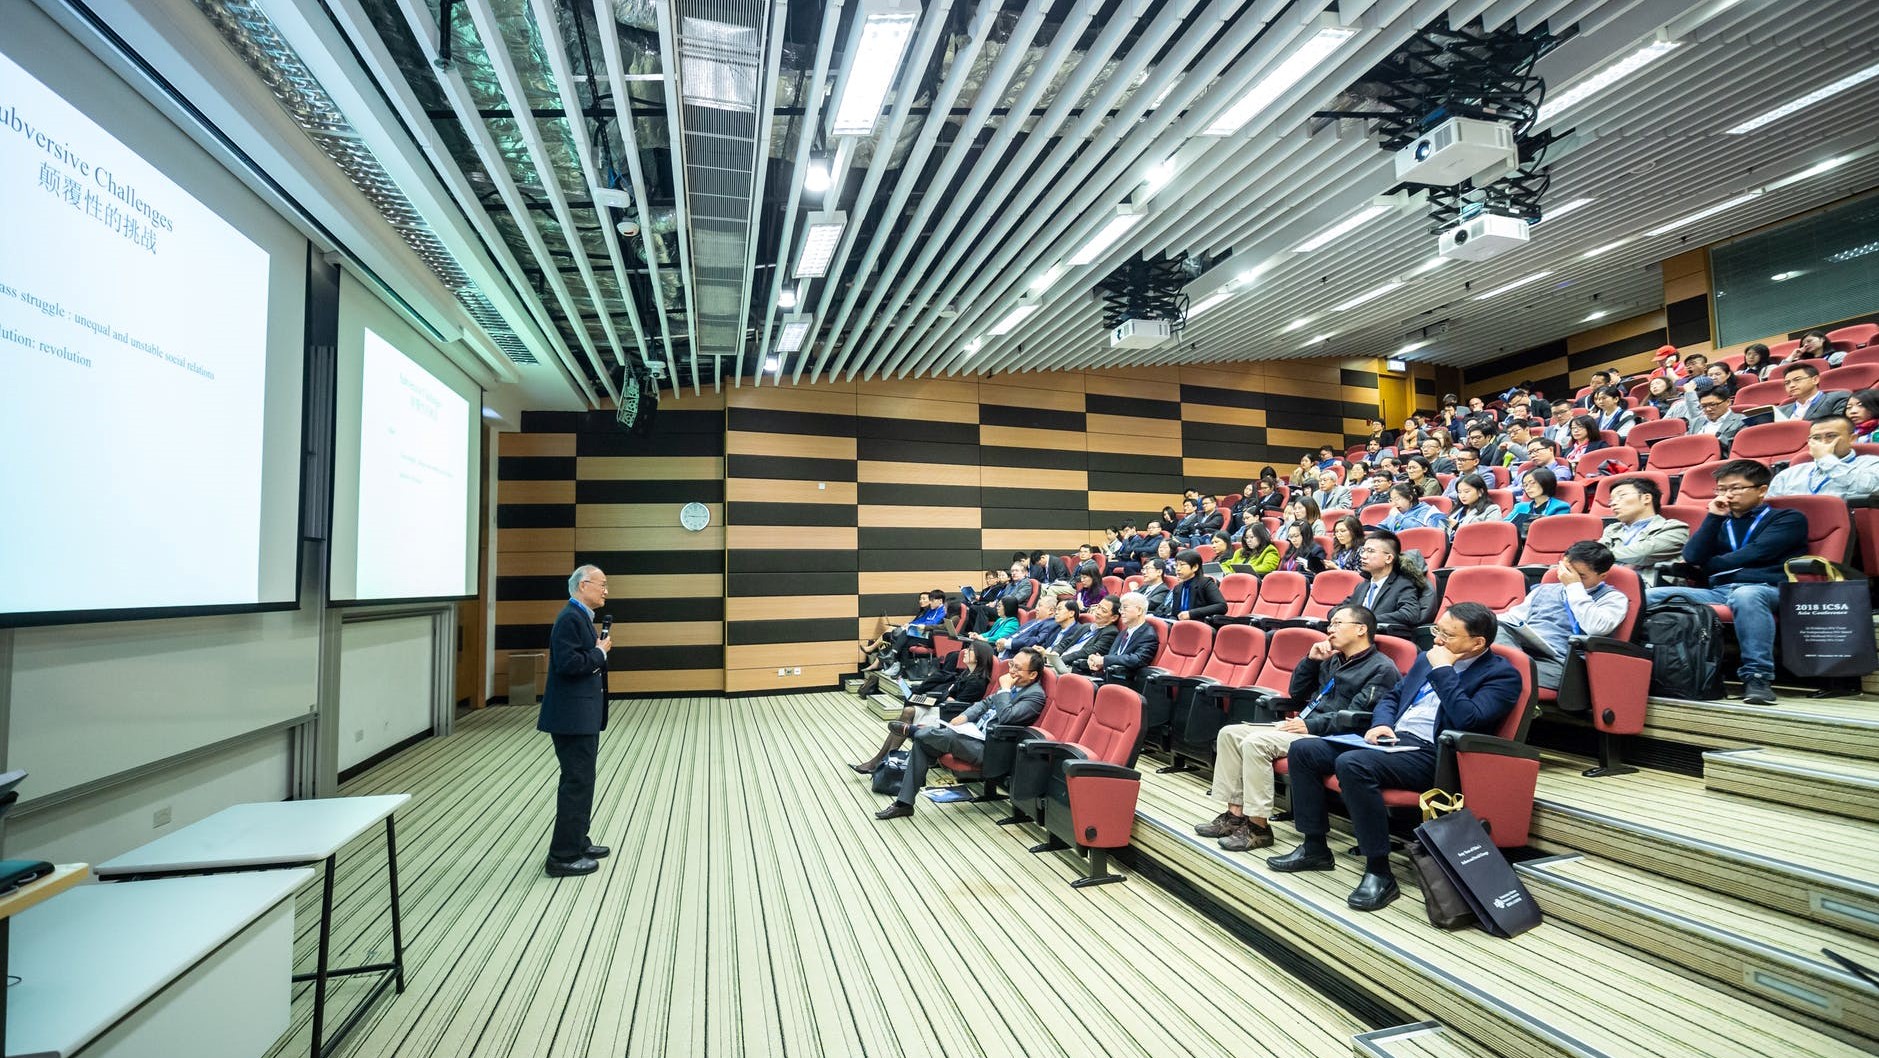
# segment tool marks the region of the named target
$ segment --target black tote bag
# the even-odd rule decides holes
[[[1830,560],[1812,555],[1785,562],[1786,581],[1780,585],[1778,623],[1782,666],[1799,678],[1861,677],[1879,668],[1879,653],[1876,649],[1868,580]],[[1821,581],[1800,581],[1798,575],[1809,573],[1823,573],[1828,579]]]
[[[1414,834],[1468,904],[1483,929],[1496,937],[1511,938],[1540,924],[1542,912],[1472,811],[1465,808],[1420,824]]]

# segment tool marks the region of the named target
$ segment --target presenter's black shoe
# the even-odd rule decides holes
[[[1368,912],[1380,910],[1396,899],[1401,892],[1393,876],[1367,872],[1347,900],[1348,906],[1355,910]]]
[[[1753,675],[1744,677],[1744,704],[1760,704],[1771,705],[1777,703],[1777,697],[1772,687],[1770,678],[1765,676]]]
[[[586,875],[596,872],[599,866],[598,861],[586,855],[572,860],[565,861],[548,858],[545,864],[545,872],[549,877],[562,877]]]
[[[1285,873],[1292,873],[1316,871],[1330,871],[1335,869],[1335,861],[1329,850],[1311,851],[1304,844],[1281,856],[1267,858],[1266,862],[1270,870]]]
[[[596,860],[607,857],[610,853],[610,848],[606,846],[594,844],[589,844],[585,851],[585,857],[589,859]]]
[[[889,820],[914,816],[914,806],[897,800],[875,814],[876,820]]]

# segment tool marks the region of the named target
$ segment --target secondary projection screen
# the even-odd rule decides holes
[[[347,274],[342,278],[331,596],[336,603],[451,598],[474,596],[481,390],[429,341]]]
[[[214,612],[291,605],[297,597],[297,538],[305,243],[242,191],[238,183],[153,111],[111,105],[117,87],[72,77],[16,38],[17,50],[0,45],[0,258],[0,486],[7,513],[0,521],[0,623],[16,625]]]

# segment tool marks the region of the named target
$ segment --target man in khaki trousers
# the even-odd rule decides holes
[[[1402,678],[1391,659],[1374,649],[1377,621],[1371,609],[1348,603],[1330,613],[1325,640],[1314,645],[1292,675],[1288,696],[1298,714],[1275,723],[1228,725],[1217,734],[1214,780],[1209,797],[1227,803],[1227,810],[1213,820],[1195,828],[1199,836],[1217,838],[1223,850],[1242,851],[1270,846],[1273,841],[1270,823],[1275,793],[1273,762],[1286,756],[1291,743],[1300,738],[1335,733],[1337,712],[1347,709],[1368,710]]]

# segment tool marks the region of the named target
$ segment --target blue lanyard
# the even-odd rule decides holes
[[[1816,464],[1814,469],[1810,471],[1809,477],[1810,485],[1809,493],[1817,495],[1831,479],[1830,473]]]
[[[1735,521],[1732,519],[1725,522],[1724,529],[1729,539],[1732,551],[1739,549],[1752,539],[1754,533],[1769,512],[1770,508],[1764,505],[1749,526],[1739,543],[1737,539]]]
[[[1303,717],[1312,713],[1328,691],[1332,689],[1336,681],[1337,676],[1333,675],[1325,681],[1313,695],[1306,707],[1299,715]]]

